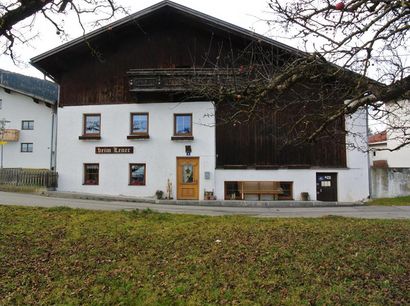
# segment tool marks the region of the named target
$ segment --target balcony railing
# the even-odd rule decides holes
[[[0,131],[0,141],[12,142],[16,142],[20,139],[19,138],[20,131],[15,129],[5,129],[4,131]]]
[[[178,68],[174,69],[132,69],[127,72],[129,79],[129,89],[133,92],[176,92],[199,91],[203,90],[206,86],[215,85],[234,87],[238,88],[239,87],[244,86],[248,77],[243,73],[239,73],[236,69],[190,68]]]

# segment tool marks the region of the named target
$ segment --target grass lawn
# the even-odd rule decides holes
[[[390,206],[410,206],[410,196],[404,196],[406,197],[387,198],[373,199],[372,201],[368,202],[369,205],[373,205]]]
[[[331,304],[366,305],[404,305],[410,301],[410,221],[376,220],[364,220],[334,217],[314,219],[262,219],[247,217],[209,217],[152,213],[148,211],[118,212],[101,212],[60,208],[50,209],[10,207],[0,206],[0,304],[21,305],[38,304],[171,305],[214,305],[218,304],[269,305]]]

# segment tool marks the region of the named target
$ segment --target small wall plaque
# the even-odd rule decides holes
[[[205,178],[205,180],[210,180],[210,177],[211,175],[209,171],[205,171],[207,172],[204,172]]]

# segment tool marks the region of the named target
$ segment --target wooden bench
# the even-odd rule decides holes
[[[278,181],[242,181],[241,184],[241,191],[240,189],[242,201],[243,200],[244,200],[246,195],[256,195],[258,196],[258,200],[260,200],[262,195],[272,195],[274,200],[278,200],[278,196],[284,192],[280,186],[280,182]]]

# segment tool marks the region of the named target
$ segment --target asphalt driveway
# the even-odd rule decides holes
[[[226,215],[245,215],[261,217],[323,217],[328,215],[361,218],[388,219],[410,219],[410,206],[365,206],[343,207],[318,207],[300,208],[296,207],[288,208],[236,207],[215,207],[193,206],[183,206],[163,204],[141,203],[134,203],[111,201],[102,201],[46,197],[38,195],[16,193],[0,192],[0,205],[12,205],[38,207],[56,207],[63,206],[73,208],[78,208],[96,210],[116,210],[151,209],[155,211],[182,214],[189,214],[215,216]]]

